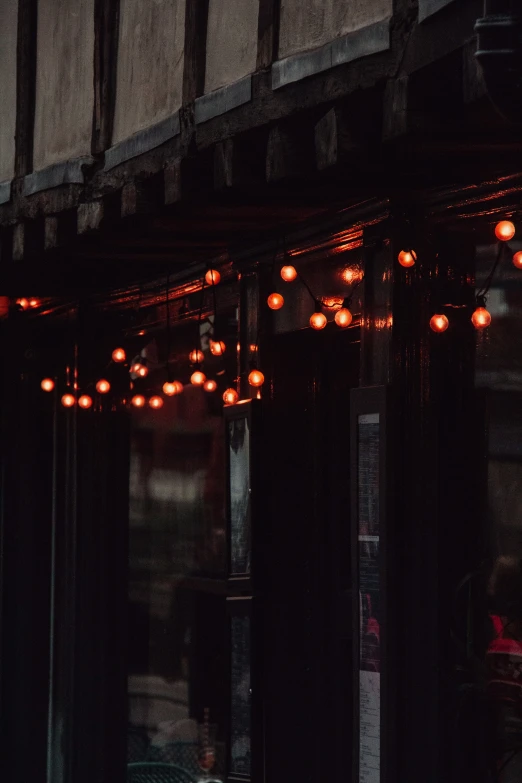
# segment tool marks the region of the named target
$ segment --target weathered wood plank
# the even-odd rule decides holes
[[[279,35],[280,15],[281,0],[259,0],[258,35],[257,66],[258,70],[267,68],[277,59]]]
[[[191,102],[203,94],[204,90],[206,59],[206,47],[209,0],[187,0],[185,14],[185,47],[184,56],[183,103]]]
[[[100,154],[111,145],[114,112],[116,83],[119,16],[120,0],[95,0],[94,20],[95,30],[94,55],[94,99],[92,145],[92,154]]]
[[[336,165],[338,158],[338,148],[337,119],[335,109],[331,108],[319,121],[315,126],[315,132],[314,136],[315,140],[316,161],[317,169],[320,171]]]
[[[37,23],[37,0],[19,0],[18,9],[17,56],[17,86],[15,150],[15,176],[23,176],[32,170],[36,84]]]
[[[104,207],[102,199],[89,202],[83,203],[78,206],[77,215],[77,228],[78,234],[83,234],[98,229],[103,218],[104,212]]]

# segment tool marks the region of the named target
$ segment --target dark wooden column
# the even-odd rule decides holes
[[[18,7],[17,62],[17,85],[15,151],[15,176],[22,176],[32,171],[36,81],[37,39],[37,0],[19,0]]]
[[[185,15],[185,43],[183,89],[183,103],[190,103],[203,94],[204,90],[206,59],[207,31],[209,0],[187,0]]]
[[[279,39],[279,31],[280,9],[281,0],[260,0],[259,6],[258,31],[257,70],[268,68],[277,59]]]
[[[114,113],[119,27],[119,14],[120,4],[119,0],[95,0],[94,19],[94,103],[92,141],[92,154],[101,153],[111,145]]]

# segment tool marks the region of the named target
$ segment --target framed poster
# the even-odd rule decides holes
[[[387,652],[387,591],[386,568],[387,492],[387,450],[386,389],[382,387],[353,390],[351,400],[351,465],[353,588],[354,670],[354,779],[360,783],[381,783],[389,774],[388,752],[392,727],[386,723],[387,704],[389,694],[386,668]]]

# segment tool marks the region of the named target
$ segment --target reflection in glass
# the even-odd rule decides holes
[[[231,688],[232,692],[231,697],[232,706],[231,711],[231,763],[230,768],[232,773],[249,776],[251,769],[251,665],[250,642],[250,618],[245,616],[231,618]]]
[[[250,488],[250,432],[247,417],[229,421],[230,507],[231,549],[231,572],[235,574],[250,573],[251,561]]]
[[[183,395],[165,398],[162,409],[133,408],[130,485],[129,588],[128,762],[159,761],[183,767],[196,781],[203,777],[200,753],[201,727],[206,724],[212,732],[213,754],[212,777],[223,777],[225,761],[225,722],[228,697],[225,675],[228,667],[226,602],[224,581],[226,557],[225,536],[225,480],[223,460],[224,432],[220,410],[200,387],[187,386]]]

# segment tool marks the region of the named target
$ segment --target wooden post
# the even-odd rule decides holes
[[[259,70],[269,68],[273,61],[277,59],[279,39],[280,0],[259,0],[258,33],[257,68]]]
[[[18,0],[17,57],[17,90],[16,113],[15,150],[15,176],[23,176],[32,171],[36,82],[37,34],[37,0]]]
[[[119,24],[119,0],[95,0],[95,8],[94,12],[95,24],[94,63],[94,102],[92,140],[92,151],[93,155],[101,153],[111,145],[114,113],[118,42]]]
[[[209,0],[187,0],[185,16],[185,43],[183,89],[183,103],[189,103],[193,101],[204,93],[206,58],[206,47]]]

